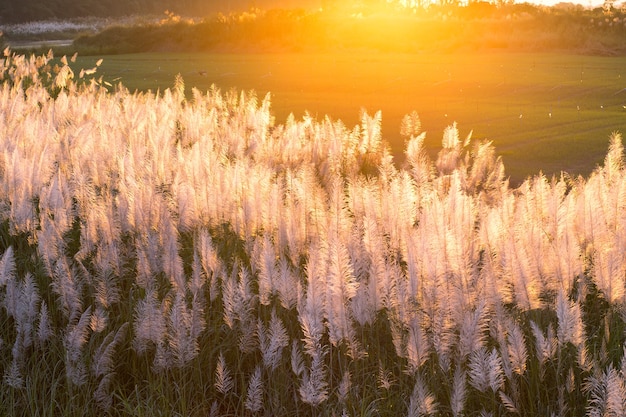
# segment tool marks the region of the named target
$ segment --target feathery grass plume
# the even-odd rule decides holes
[[[581,369],[586,372],[591,372],[596,364],[592,355],[589,349],[583,341],[577,348],[577,358],[578,364]]]
[[[416,111],[412,111],[410,114],[406,114],[403,118],[401,122],[400,129],[400,134],[404,137],[410,139],[416,137],[420,134],[422,124],[419,116]]]
[[[298,317],[304,338],[304,350],[310,356],[315,356],[318,352],[319,344],[323,335],[325,328],[323,321],[323,314],[326,294],[324,290],[323,274],[325,274],[323,260],[325,256],[325,248],[318,246],[313,246],[310,250],[308,263],[306,267],[306,275],[308,284],[305,295],[301,296],[297,306],[298,313]]]
[[[610,142],[609,149],[604,162],[604,167],[600,169],[602,174],[606,175],[607,179],[612,182],[616,178],[622,173],[624,168],[623,151],[624,151],[621,134],[615,132],[610,135]]]
[[[77,274],[75,270],[71,268],[68,260],[65,256],[56,260],[54,270],[53,281],[51,286],[53,291],[57,294],[65,316],[71,319],[75,318],[79,313],[82,307],[82,303],[80,297],[79,283],[77,281]]]
[[[152,367],[152,371],[155,373],[162,373],[176,366],[177,365],[174,358],[174,353],[170,347],[168,338],[166,332],[166,336],[164,340],[158,342],[154,356]]]
[[[46,302],[42,300],[39,307],[39,315],[37,333],[37,339],[40,344],[42,344],[49,340],[54,334],[52,327]]]
[[[202,268],[201,263],[200,256],[198,253],[197,248],[194,248],[193,253],[193,258],[191,266],[191,278],[188,283],[188,288],[194,298],[197,298],[203,302],[205,301],[203,290],[206,283],[206,275]]]
[[[354,296],[350,302],[350,306],[351,316],[355,322],[362,326],[373,323],[375,319],[375,314],[376,312],[373,307],[373,303],[371,301],[369,285],[363,285],[363,279],[356,278],[359,285]]]
[[[519,242],[522,234],[529,234],[528,230],[521,230],[520,228],[519,232],[514,230],[506,239],[502,258],[504,262],[503,268],[504,275],[509,279],[512,284],[508,290],[508,298],[517,304],[522,308],[528,310],[541,307],[539,296],[541,289],[539,277],[539,272],[536,267],[529,252],[532,250],[532,245],[536,242],[529,242],[531,245],[520,245]]]
[[[292,340],[291,359],[291,367],[293,372],[297,377],[301,377],[305,372],[305,368],[304,359],[298,344],[296,340]]]
[[[157,346],[164,340],[167,327],[162,307],[158,300],[158,296],[155,290],[151,289],[146,292],[145,297],[137,302],[134,314],[134,333],[133,348],[140,354],[144,353],[150,348],[150,342],[153,346]]]
[[[302,375],[299,389],[299,393],[302,401],[315,407],[326,401],[328,398],[328,384],[326,380],[324,358],[328,352],[320,345],[318,343],[311,357],[311,367],[305,369]]]
[[[381,127],[382,117],[382,113],[379,109],[371,118],[364,109],[361,113],[361,138],[359,146],[359,152],[361,156],[368,154],[377,154],[379,151],[382,144]]]
[[[530,321],[531,330],[535,339],[535,352],[541,368],[543,369],[543,366],[547,360],[551,359],[556,353],[558,343],[552,325],[548,326],[547,337],[535,321]]]
[[[464,189],[468,194],[475,195],[480,195],[482,200],[489,204],[497,202],[499,196],[502,192],[503,187],[508,187],[508,183],[504,178],[504,166],[500,157],[496,157],[496,153],[491,141],[485,141],[474,145],[472,153],[472,163],[464,179]]]
[[[209,277],[213,274],[218,271],[220,261],[214,244],[209,232],[206,228],[202,228],[199,233],[198,239],[196,240],[198,253],[200,254],[201,261],[205,274]]]
[[[368,275],[368,289],[367,293],[370,299],[370,309],[374,312],[389,306],[390,293],[392,289],[390,284],[391,280],[389,276],[390,271],[385,260],[386,250],[382,241],[382,233],[379,229],[376,219],[371,216],[366,214],[363,219],[363,241],[367,255],[370,261]]]
[[[507,342],[507,348],[509,360],[513,371],[521,376],[525,372],[528,356],[523,332],[517,322],[511,320],[508,326]]]
[[[276,287],[281,305],[287,310],[290,310],[296,306],[299,294],[301,291],[301,285],[295,273],[290,265],[289,261],[286,256],[281,256],[278,262],[278,272],[274,283]]]
[[[624,297],[626,290],[623,277],[626,275],[626,257],[625,253],[626,247],[626,242],[622,242],[621,247],[616,247],[616,242],[610,241],[607,238],[605,242],[598,242],[598,246],[603,249],[594,251],[592,258],[591,274],[598,288],[603,294],[604,298],[611,304],[621,301]]]
[[[12,156],[11,165],[8,170],[5,166],[5,174],[12,178],[8,179],[7,193],[8,199],[11,203],[10,207],[9,224],[11,232],[15,234],[22,232],[32,232],[36,222],[35,210],[33,205],[35,189],[39,184],[39,172],[40,166],[45,160],[45,155],[41,155],[40,160],[28,160],[26,155],[19,155],[16,150]]]
[[[9,280],[6,285],[4,300],[0,299],[4,305],[6,312],[9,317],[13,317],[17,333],[16,340],[17,345],[19,340],[19,350],[13,353],[14,358],[22,358],[22,353],[26,349],[30,348],[36,336],[36,329],[35,324],[38,314],[38,306],[40,302],[40,297],[33,277],[31,273],[27,272],[23,280]]]
[[[154,287],[154,273],[152,272],[151,265],[146,252],[146,249],[142,247],[137,247],[135,252],[136,256],[136,268],[137,272],[135,280],[141,288],[146,289]]]
[[[459,136],[459,132],[455,123],[445,128],[443,135],[442,142],[443,149],[439,152],[436,164],[437,169],[441,175],[450,175],[453,171],[459,167],[462,148],[468,145],[471,137],[471,132],[462,144]]]
[[[68,87],[68,84],[72,85],[70,80],[74,78],[74,74],[72,70],[66,62],[63,66],[61,66],[59,71],[56,75],[54,81],[54,87],[64,88]]]
[[[94,276],[95,280],[96,302],[99,306],[105,309],[109,308],[114,304],[120,302],[120,290],[117,277],[111,269],[109,268],[102,270]]]
[[[350,301],[354,296],[358,287],[358,283],[355,279],[348,252],[346,248],[339,239],[339,236],[335,236],[330,239],[328,257],[329,255],[329,261],[326,284],[327,291],[326,304],[327,324],[329,331],[329,338],[331,343],[335,346],[343,340],[348,340],[352,339],[354,329],[352,325],[352,318],[348,307]]]
[[[20,389],[24,387],[24,378],[20,369],[20,366],[17,359],[15,357],[11,363],[10,367],[6,370],[4,375],[3,380],[6,385],[15,389]]]
[[[413,391],[410,398],[408,413],[408,417],[414,417],[431,416],[436,414],[439,405],[436,401],[435,396],[430,392],[420,374],[418,372]]]
[[[99,333],[103,331],[106,327],[108,323],[108,315],[106,311],[101,306],[97,306],[93,313],[90,320],[90,327],[91,331],[95,333]]]
[[[198,341],[192,332],[192,326],[191,313],[187,306],[184,293],[176,292],[175,298],[170,310],[167,325],[167,338],[176,366],[182,368],[198,355],[199,349]]]
[[[171,224],[163,229],[163,246],[163,271],[169,279],[172,286],[174,288],[179,292],[184,292],[186,289],[186,283],[182,260],[179,254],[178,232]]]
[[[352,384],[351,381],[351,377],[350,373],[347,369],[343,374],[342,378],[337,389],[337,398],[341,404],[345,404],[345,403],[349,396]]]
[[[257,328],[257,321],[254,314],[258,297],[252,292],[251,285],[251,277],[248,268],[242,266],[239,270],[239,278],[237,296],[235,308],[236,315],[238,320],[238,324],[240,332],[239,337],[239,349],[245,353],[251,353],[258,347]]]
[[[16,276],[16,271],[14,251],[11,244],[4,252],[0,261],[0,286],[4,286],[10,281],[15,280]]]
[[[214,385],[217,391],[223,395],[227,395],[234,387],[234,382],[231,375],[230,371],[227,366],[226,361],[222,352],[220,352],[217,363],[215,373],[215,381]]]
[[[583,390],[589,393],[589,404],[587,408],[587,415],[591,417],[610,416],[622,416],[626,415],[626,387],[623,376],[611,365],[605,372],[598,372],[600,376],[590,376],[585,382],[583,386]]]
[[[114,364],[114,360],[113,356],[117,348],[125,338],[130,324],[125,321],[117,330],[113,330],[107,334],[94,353],[91,366],[92,366],[92,371],[96,377],[102,377],[113,372]]]
[[[191,279],[188,284],[188,286],[194,301],[194,305],[197,305],[202,310],[199,318],[203,317],[204,309],[206,301],[203,289],[207,282],[207,276],[202,267],[202,263],[196,247],[193,252],[193,260],[191,264]],[[209,297],[211,297],[211,289],[209,285]]]
[[[406,346],[406,356],[408,360],[409,369],[411,373],[415,373],[426,361],[428,359],[430,347],[429,342],[421,325],[422,321],[417,315],[413,315],[406,325],[408,332],[408,336]]]
[[[458,366],[457,367],[454,374],[451,393],[450,398],[450,408],[454,417],[462,416],[465,407],[465,403],[467,392],[466,388],[467,384],[466,379],[466,374],[462,367]]]
[[[500,398],[501,403],[502,403],[507,411],[511,413],[519,415],[519,408],[516,406],[514,401],[503,391],[499,391],[498,393]]]
[[[383,365],[381,361],[379,361],[378,371],[377,378],[377,384],[380,389],[389,390],[396,382],[391,371],[387,370]]]
[[[474,388],[481,392],[486,392],[489,388],[494,393],[501,389],[504,384],[504,376],[502,366],[502,360],[495,348],[489,352],[485,347],[481,347],[470,355],[468,364],[469,382]]]
[[[69,323],[63,340],[63,344],[65,349],[65,364],[67,379],[73,384],[79,386],[83,385],[87,379],[87,370],[86,372],[83,348],[87,340],[91,315],[91,307],[88,307],[81,315],[77,323]]]
[[[271,315],[269,326],[267,329],[261,320],[259,318],[257,332],[259,342],[259,346],[262,354],[263,362],[266,368],[273,371],[278,367],[282,358],[282,350],[289,345],[289,337],[282,321],[277,315],[275,309],[273,309]]]
[[[458,349],[461,358],[465,358],[472,352],[484,346],[488,324],[487,309],[486,304],[484,300],[480,300],[474,311],[464,313],[462,317],[462,321],[460,329]]]
[[[40,216],[50,216],[54,218],[54,222],[58,230],[62,233],[66,232],[71,227],[71,222],[70,215],[72,214],[71,203],[69,196],[69,191],[66,179],[59,168],[55,173],[49,185],[44,185],[40,192],[39,204]]]
[[[253,374],[249,381],[247,391],[246,393],[245,406],[246,409],[253,413],[259,413],[263,408],[263,399],[264,389],[262,377],[262,370],[260,366],[261,365],[257,365]]]
[[[107,373],[101,378],[97,388],[94,392],[93,396],[98,406],[101,410],[107,411],[111,409],[113,405],[113,396],[114,394],[111,388],[113,384],[115,375],[112,373]]]
[[[431,348],[436,352],[439,365],[444,371],[449,371],[450,359],[452,349],[456,341],[455,324],[450,312],[450,307],[445,299],[446,295],[444,291],[444,293],[433,295],[434,300],[427,301],[432,304],[428,307],[435,310],[429,313],[431,317],[424,317],[424,320],[428,320],[428,335]]]
[[[191,338],[195,340],[198,340],[202,333],[206,328],[205,310],[206,302],[204,299],[204,295],[200,292],[195,292],[192,296],[190,312],[190,322],[191,322],[189,330]]]
[[[56,226],[52,220],[44,216],[41,216],[39,225],[41,229],[37,231],[37,246],[38,254],[44,266],[46,273],[50,276],[54,276],[55,263],[64,251],[65,247],[66,246],[61,234],[56,228]]]
[[[190,232],[197,222],[198,216],[198,209],[196,206],[196,201],[193,187],[190,182],[177,176],[175,182],[175,186],[177,201],[178,225],[178,229],[182,232]]]
[[[235,273],[224,277],[222,288],[223,316],[224,323],[232,330],[235,328],[237,317],[237,311],[240,305],[238,290],[238,285]]]
[[[255,260],[257,265],[258,273],[258,280],[259,302],[263,305],[269,305],[271,296],[275,289],[274,280],[277,274],[276,261],[277,257],[273,242],[270,239],[266,233],[262,240],[258,240],[254,243],[260,242],[260,247],[258,251],[258,255]]]
[[[569,343],[571,343],[578,348],[584,342],[584,331],[579,304],[569,301],[562,291],[558,291],[556,299],[556,311],[558,324],[557,337],[559,346]]]

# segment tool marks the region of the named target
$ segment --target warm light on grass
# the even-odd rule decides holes
[[[261,95],[271,92],[273,113],[278,123],[284,123],[291,112],[298,119],[308,112],[319,121],[327,115],[350,126],[358,124],[360,110],[382,110],[384,139],[389,143],[396,162],[402,165],[405,140],[399,133],[402,119],[410,108],[419,112],[427,136],[424,146],[433,159],[441,147],[438,138],[448,124],[457,121],[464,135],[473,130],[475,139],[490,139],[506,163],[507,173],[515,184],[540,171],[550,175],[564,172],[587,175],[602,161],[606,147],[605,138],[613,131],[626,131],[624,104],[626,93],[620,93],[624,58],[539,53],[521,54],[507,52],[443,53],[425,52],[418,54],[347,52],[346,53],[288,54],[139,54],[107,57],[99,71],[112,84],[122,82],[132,90],[163,90],[169,86],[177,73],[182,73],[187,85],[206,91],[215,83],[224,91],[234,88],[257,91]],[[97,59],[79,56],[79,66],[92,67]]]
[[[604,163],[586,178],[533,176],[513,189],[492,144],[460,133],[455,123],[444,129],[441,151],[431,160],[423,149],[427,135],[417,111],[402,118],[406,166],[395,167],[381,133],[381,113],[362,114],[359,124],[350,127],[329,118],[293,117],[277,124],[270,110],[270,98],[250,93],[190,90],[180,75],[161,93],[131,93],[122,86],[110,91],[101,80],[77,76],[62,58],[54,71],[50,57],[27,58],[7,51],[0,65],[1,161],[0,198],[0,415],[176,415],[241,416],[262,415],[325,416],[374,414],[391,416],[530,415],[624,415],[626,402],[625,303],[626,173],[621,135],[611,135]]]

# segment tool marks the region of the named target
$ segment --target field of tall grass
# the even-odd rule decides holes
[[[499,416],[624,415],[626,407],[626,292],[626,175],[620,134],[608,138],[606,162],[587,178],[534,176],[513,189],[491,144],[460,137],[455,124],[444,131],[442,150],[434,162],[425,155],[419,115],[410,112],[403,120],[402,133],[407,139],[405,168],[395,168],[381,134],[380,114],[363,114],[358,126],[307,117],[275,124],[268,99],[244,93],[193,90],[187,100],[182,77],[161,94],[131,93],[121,85],[110,92],[94,77],[95,68],[73,73],[66,58],[53,65],[50,56],[20,56],[7,51],[0,63],[0,373],[0,414],[4,415],[359,416]]]

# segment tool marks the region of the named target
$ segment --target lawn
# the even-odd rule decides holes
[[[588,175],[605,156],[610,132],[624,131],[626,120],[626,86],[622,74],[626,77],[626,58],[540,53],[482,52],[401,54],[353,52],[326,54],[149,53],[106,56],[99,72],[109,82],[121,82],[131,90],[161,90],[172,86],[177,72],[183,76],[188,93],[193,85],[204,92],[213,84],[222,89],[255,90],[260,97],[271,92],[273,111],[277,123],[283,123],[290,112],[300,119],[306,111],[320,119],[325,115],[341,120],[350,127],[358,123],[360,110],[365,108],[370,114],[382,109],[384,139],[388,142],[397,161],[403,161],[404,140],[399,133],[400,121],[404,115],[414,110],[418,112],[427,135],[426,146],[433,157],[440,147],[441,135],[446,126],[456,121],[463,136],[473,130],[473,138],[491,140],[504,161],[507,174],[514,184],[540,171],[548,175],[559,174],[562,170],[575,175]],[[79,57],[78,66],[88,67],[100,57]]]

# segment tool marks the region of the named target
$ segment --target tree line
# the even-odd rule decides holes
[[[140,14],[162,14],[166,9],[181,15],[201,16],[218,12],[234,12],[256,7],[264,8],[281,7],[287,8],[320,6],[324,0],[216,0],[210,1],[198,0],[50,0],[22,0],[18,1],[0,1],[0,23],[14,23],[53,19],[66,19],[90,16],[103,17],[113,17]]]
[[[465,1],[461,0],[396,0],[392,1],[384,0],[356,0],[348,3],[338,0],[215,0],[211,1],[199,0],[35,0],[6,1],[0,2],[0,23],[19,23],[33,21],[59,19],[67,19],[91,16],[100,17],[116,17],[132,15],[161,14],[167,10],[179,15],[188,16],[205,16],[219,12],[226,13],[246,11],[252,8],[269,9],[275,8],[292,9],[300,8],[305,9],[319,8],[330,9],[358,8],[363,9],[385,5],[391,7],[426,8],[433,5],[444,6],[456,6],[477,3],[489,3],[497,5],[510,3],[514,0],[490,0],[486,1],[474,0]]]

